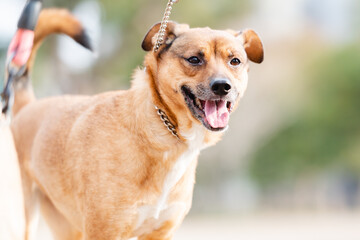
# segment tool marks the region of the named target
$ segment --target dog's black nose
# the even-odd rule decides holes
[[[214,94],[221,96],[225,96],[226,95],[230,92],[232,87],[231,82],[227,79],[214,79],[210,84],[211,90],[212,90]]]

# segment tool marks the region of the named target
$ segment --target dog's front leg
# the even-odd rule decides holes
[[[100,203],[96,210],[90,208],[86,214],[84,234],[84,240],[126,240],[130,239],[133,229],[133,224],[134,220],[132,216],[134,212],[129,209],[116,209],[108,207]]]
[[[85,233],[84,240],[126,240],[130,239],[132,231],[131,225],[121,224],[109,223],[105,226],[104,223],[97,222],[93,222],[95,223],[88,224],[86,227]]]

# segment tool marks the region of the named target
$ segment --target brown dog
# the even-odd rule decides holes
[[[24,77],[22,84],[17,85],[14,110],[16,115],[12,124],[12,128],[20,161],[24,188],[28,236],[32,231],[32,219],[38,202],[53,232],[56,239],[121,240],[137,237],[141,240],[169,240],[190,209],[198,155],[200,150],[216,143],[227,127],[230,114],[246,90],[249,60],[259,63],[263,61],[263,47],[259,38],[252,29],[241,32],[212,30],[208,28],[192,28],[171,22],[168,26],[164,43],[156,53],[152,51],[160,25],[153,26],[144,39],[142,46],[147,52],[144,63],[145,69],[136,71],[130,90],[118,91],[91,96],[64,96],[35,101],[31,88]],[[83,45],[88,46],[83,30],[78,22],[66,12],[57,10],[43,11],[36,29],[36,46],[47,35],[54,32],[66,33]]]

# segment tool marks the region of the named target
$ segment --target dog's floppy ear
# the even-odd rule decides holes
[[[169,21],[167,25],[166,32],[164,38],[164,43],[168,45],[172,42],[181,31],[189,28],[188,25],[179,24],[175,23],[177,22]],[[155,44],[156,44],[158,33],[160,29],[161,23],[158,23],[151,27],[151,28],[146,35],[142,43],[142,47],[145,51],[149,51],[153,50]]]
[[[244,47],[248,57],[248,59],[256,63],[260,63],[263,61],[264,57],[264,51],[262,42],[260,38],[256,32],[250,29],[246,29],[248,30],[241,31],[240,33],[235,34],[235,36],[242,38],[243,44]]]

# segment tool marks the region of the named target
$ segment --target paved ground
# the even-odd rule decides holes
[[[270,213],[236,217],[218,217],[214,216],[210,217],[188,217],[178,231],[174,240],[360,240],[360,212],[352,212],[343,213],[294,213],[276,214]],[[42,223],[39,240],[50,240],[52,239]]]
[[[187,218],[179,230],[175,240],[267,240],[360,240],[360,213],[342,213],[334,214],[281,214],[283,215],[270,214],[251,216],[238,218],[234,217],[206,218]]]

